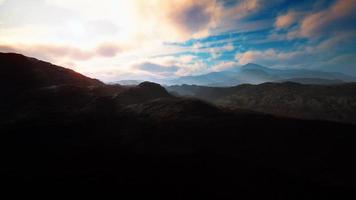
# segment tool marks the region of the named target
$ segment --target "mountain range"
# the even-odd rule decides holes
[[[302,69],[274,69],[250,63],[241,67],[237,67],[230,69],[226,71],[214,72],[206,74],[195,76],[185,76],[175,79],[169,80],[165,83],[168,85],[175,85],[186,84],[190,85],[213,86],[225,87],[229,86],[233,86],[241,84],[258,84],[266,82],[283,82],[290,81],[298,83],[326,84],[336,84],[344,82],[351,82],[356,81],[356,77],[351,76],[336,72],[327,72],[317,71]]]
[[[225,88],[190,85],[170,86],[165,88],[170,92],[179,96],[197,98],[214,104],[218,106],[225,107],[231,109],[243,109],[283,116],[305,119],[310,119],[329,120],[356,124],[356,83],[345,83],[326,85],[320,85],[302,84],[291,82],[284,82],[282,83],[265,83],[257,85],[246,84]]]
[[[356,151],[355,143],[356,137],[354,124],[280,116],[252,110],[225,107],[195,98],[178,96],[156,83],[144,82],[134,86],[108,85],[65,68],[22,55],[0,53],[1,96],[0,101],[0,155],[2,163],[0,167],[0,181],[3,190],[22,190],[22,188],[42,191],[55,188],[64,193],[63,187],[93,191],[98,188],[113,189],[114,193],[123,198],[146,198],[150,196],[157,198],[172,199],[207,198],[329,199],[352,195],[356,186],[355,164],[352,159]],[[258,86],[243,86],[239,89],[225,88],[227,94],[236,90],[248,94],[258,90],[270,92],[272,96],[296,87],[288,82]],[[303,90],[295,89],[296,94],[306,89],[323,98],[336,91],[354,98],[353,85],[342,85],[330,90],[308,85]],[[211,100],[225,96],[219,92],[213,92]],[[259,101],[259,92],[255,97],[246,101]],[[341,104],[350,100],[339,98]],[[279,98],[291,98],[288,96],[280,96]],[[298,100],[295,105],[299,106]]]

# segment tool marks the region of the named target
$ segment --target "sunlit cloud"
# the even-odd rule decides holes
[[[295,22],[296,22],[297,19],[299,14],[298,13],[294,11],[291,11],[283,15],[278,16],[275,23],[276,28],[283,28],[287,27],[291,25]]]
[[[336,31],[341,31],[354,30],[356,29],[354,23],[356,19],[356,13],[354,12],[356,9],[356,1],[352,0],[336,0],[331,6],[323,10],[309,13],[301,20],[299,28],[290,34],[291,37],[309,37],[313,38],[325,35],[326,34],[334,33]]]
[[[303,61],[305,66],[320,66],[321,60],[329,60],[339,57],[338,62],[347,57],[342,55],[352,55],[356,50],[352,45],[352,36],[355,31],[355,0],[330,0],[314,2],[279,0],[199,0],[100,0],[0,0],[0,52],[16,52],[68,67],[85,74],[106,81],[131,78],[148,79],[200,74],[212,71],[224,70],[250,62],[258,62],[263,65],[298,67]],[[315,59],[299,59],[304,52],[311,53]],[[322,51],[331,48],[335,51],[326,53]]]
[[[84,50],[71,46],[61,46],[45,44],[31,45],[27,45],[19,44],[14,46],[8,45],[0,45],[0,50],[4,52],[17,52],[37,57],[41,57],[45,59],[49,59],[53,58],[58,59],[66,58],[74,61],[79,60],[87,60],[91,59],[95,57],[114,57],[120,52],[123,47],[117,45],[111,44],[102,44],[95,48],[90,50]]]
[[[219,71],[230,70],[228,69],[234,68],[238,66],[240,66],[238,65],[240,64],[235,61],[224,61],[222,62],[221,62],[212,67],[211,70],[212,71],[218,72]]]

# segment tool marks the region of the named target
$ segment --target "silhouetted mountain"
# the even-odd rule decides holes
[[[336,79],[329,79],[311,78],[292,78],[290,79],[280,80],[280,82],[291,82],[303,84],[310,84],[321,85],[325,85],[342,84],[346,82]]]
[[[29,188],[42,189],[50,188],[72,187],[76,190],[90,187],[90,191],[99,187],[114,188],[115,193],[125,198],[130,197],[146,198],[150,196],[168,199],[207,198],[252,198],[313,199],[340,198],[344,195],[352,194],[356,185],[355,180],[355,165],[352,159],[356,151],[354,143],[356,126],[352,125],[321,121],[300,120],[274,116],[246,110],[229,110],[195,99],[174,97],[158,84],[145,82],[135,86],[106,85],[80,75],[78,79],[72,78],[56,78],[77,73],[39,61],[26,63],[29,58],[20,56],[23,67],[18,67],[14,73],[7,73],[6,80],[24,83],[23,79],[30,83],[25,89],[6,83],[13,95],[6,96],[8,105],[1,110],[0,125],[0,155],[2,163],[0,167],[0,180],[3,190]],[[6,65],[15,67],[19,60],[6,58]],[[33,75],[33,70],[41,68],[41,76]],[[242,86],[247,93],[255,91],[249,86]],[[286,90],[301,87],[290,83]],[[53,78],[52,71],[65,71]],[[351,89],[343,90],[345,97],[354,86],[349,86]],[[1,61],[0,71],[6,68]],[[235,88],[221,89],[228,92]],[[45,64],[50,70],[43,70]],[[18,73],[23,75],[17,78]]]
[[[163,87],[158,84],[149,82],[145,82],[141,83],[137,86],[131,87],[126,90],[123,92],[118,94],[115,98],[116,102],[121,105],[126,105],[142,103],[152,100],[160,98],[168,98],[172,96],[163,88]]]
[[[329,82],[334,85],[334,80],[339,80],[343,81],[348,82],[356,81],[356,78],[340,73],[315,71],[303,69],[294,70],[292,69],[274,69],[265,67],[255,64],[250,63],[241,67],[233,68],[227,71],[215,72],[197,76],[184,76],[174,80],[168,81],[168,85],[173,85],[186,84],[190,85],[213,86],[225,87],[228,86],[233,86],[241,84],[260,84],[266,82],[282,82],[290,79],[294,82],[303,83],[313,80],[313,83],[322,84]]]
[[[1,71],[0,88],[3,93],[11,92],[11,93],[23,91],[29,89],[31,89],[63,84],[68,84],[80,86],[93,86],[104,85],[100,81],[86,77],[69,69],[53,65],[49,63],[37,60],[33,58],[29,58],[22,55],[9,53],[0,53],[0,61]]]
[[[289,82],[283,83],[266,83],[259,85],[242,85],[234,87],[224,88],[220,88],[197,86],[191,86],[187,85],[167,87],[168,91],[181,96],[186,96],[193,97],[208,101],[217,105],[226,107],[252,110],[285,116],[301,118],[331,120],[356,123],[356,92],[356,84],[353,83],[323,86],[324,85],[305,85]]]

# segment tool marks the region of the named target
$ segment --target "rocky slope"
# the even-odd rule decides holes
[[[92,187],[96,190],[100,187],[113,188],[116,194],[124,198],[131,197],[146,198],[150,196],[157,198],[173,199],[200,198],[251,198],[314,199],[340,197],[354,192],[355,182],[355,165],[352,159],[356,151],[354,143],[356,126],[320,121],[299,120],[273,116],[244,110],[229,111],[195,99],[173,97],[159,85],[147,82],[131,87],[105,85],[67,70],[51,65],[52,68],[43,71],[42,76],[34,78],[32,74],[21,77],[29,83],[25,90],[20,90],[13,85],[7,83],[10,91],[17,91],[6,98],[10,100],[0,120],[0,155],[2,162],[0,169],[0,180],[4,190],[28,188],[40,189],[70,187],[76,189]],[[28,58],[21,57],[22,63],[17,60],[3,62],[0,56],[0,62],[12,66],[21,65],[16,72],[24,74],[20,71],[39,67],[34,64],[27,65]],[[15,80],[22,82],[16,74],[7,73],[7,81]],[[74,73],[72,78],[55,79],[52,71],[58,78]],[[0,70],[6,69],[1,63]],[[42,66],[42,62],[35,61]]]
[[[34,58],[26,57],[22,55],[9,53],[0,53],[0,65],[1,69],[0,89],[4,92],[19,92],[27,89],[31,89],[50,86],[54,85],[65,84],[70,84],[80,86],[93,86],[104,85],[100,81],[86,77],[69,69],[53,65],[49,63],[38,60]]]
[[[307,85],[289,82],[283,83],[266,83],[258,85],[242,85],[234,87],[224,88],[220,88],[196,86],[191,86],[187,85],[166,87],[169,91],[177,95],[193,97],[213,103],[220,106],[232,109],[244,109],[284,116],[305,119],[310,119],[329,120],[352,123],[356,123],[356,84],[353,83],[332,85]]]

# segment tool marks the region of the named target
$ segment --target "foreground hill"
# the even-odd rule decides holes
[[[215,104],[223,107],[245,109],[274,114],[305,119],[314,119],[329,120],[356,123],[356,84],[354,83],[331,85],[307,85],[289,82],[283,83],[266,83],[258,85],[242,85],[226,88],[219,88],[187,85],[167,87],[168,91],[183,96],[195,97]]]
[[[57,66],[52,65],[52,64],[18,54],[6,53],[0,53],[0,69],[1,73],[0,84],[0,88],[2,92],[18,92],[30,89],[62,84],[71,84],[79,86],[93,86],[104,85],[100,81],[86,77],[69,69]]]
[[[4,189],[39,188],[43,190],[47,187],[57,188],[72,187],[76,189],[89,186],[114,188],[116,195],[124,197],[159,197],[167,199],[206,198],[249,198],[314,199],[339,197],[352,193],[355,186],[355,165],[352,159],[356,151],[355,142],[355,126],[330,122],[291,119],[242,110],[229,111],[195,99],[174,97],[158,84],[145,82],[136,86],[126,87],[118,85],[90,84],[75,84],[78,79],[71,82],[54,82],[50,85],[29,87],[25,90],[19,90],[7,98],[11,100],[6,107],[0,120],[0,154],[2,161],[0,168],[0,180]],[[14,79],[17,74],[8,74],[8,80]],[[53,70],[47,70],[43,77],[48,77]],[[54,71],[62,69],[52,65]],[[31,76],[27,80],[33,80]]]

